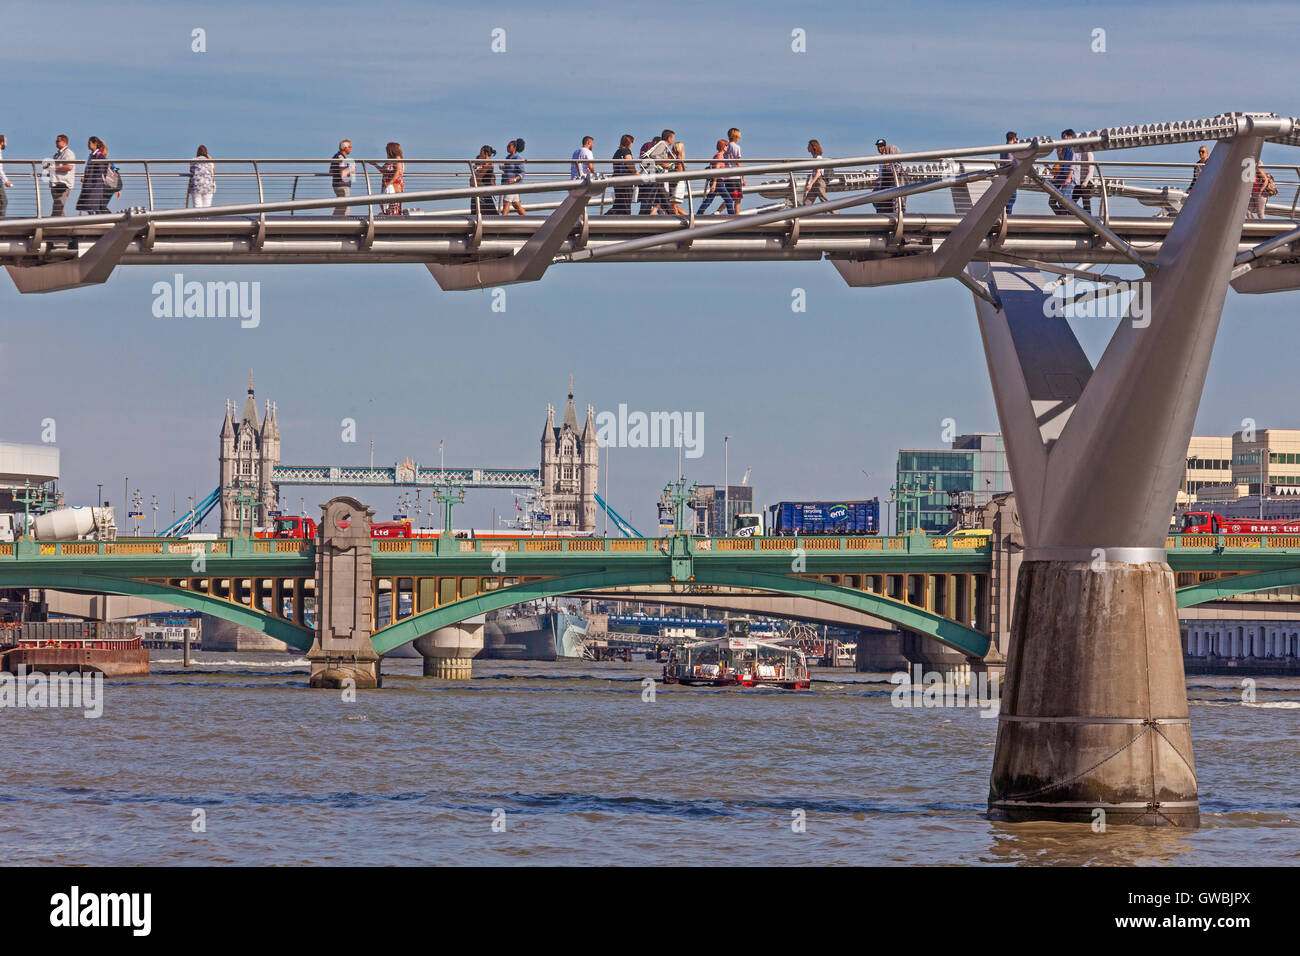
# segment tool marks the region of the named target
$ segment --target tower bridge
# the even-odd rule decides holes
[[[256,527],[269,525],[281,506],[281,488],[287,486],[470,488],[526,491],[535,494],[538,510],[550,515],[553,525],[588,534],[596,529],[599,458],[592,405],[588,405],[585,425],[579,430],[571,375],[567,403],[560,426],[555,424],[554,406],[547,405],[538,468],[424,467],[408,458],[393,465],[303,465],[282,463],[277,405],[267,401],[263,417],[259,419],[251,372],[242,415],[230,400],[220,429],[219,486],[207,499],[164,531],[164,536],[182,536],[196,527],[205,506],[220,505],[220,535],[228,537]]]
[[[1197,120],[1101,128],[1074,138],[795,162],[746,161],[744,167],[564,180],[533,160],[524,185],[468,186],[458,161],[407,161],[406,215],[384,215],[378,204],[394,202],[372,188],[349,199],[296,197],[308,170],[321,171],[325,160],[244,160],[257,194],[242,202],[228,162],[216,174],[224,205],[194,211],[155,191],[155,177],[176,160],[119,161],[130,211],[68,219],[43,216],[36,161],[5,161],[13,168],[31,167],[31,206],[27,216],[0,221],[0,260],[21,292],[47,292],[104,282],[118,265],[411,262],[426,266],[443,290],[473,289],[539,280],[552,268],[598,263],[828,260],[851,287],[953,278],[970,290],[1019,508],[1021,549],[1010,619],[1007,673],[989,793],[990,815],[1004,820],[1089,820],[1101,808],[1111,823],[1196,826],[1200,816],[1177,616],[1182,597],[1174,571],[1187,550],[1166,532],[1227,292],[1264,293],[1300,289],[1296,167],[1276,167],[1277,197],[1254,196],[1263,144],[1300,146],[1300,120],[1272,113],[1235,112]],[[351,594],[317,631],[311,647],[318,682],[377,674],[376,648],[466,610],[567,589],[708,580],[760,589],[807,590],[892,613],[977,656],[982,645],[966,616],[971,590],[952,619],[864,584],[873,572],[855,563],[824,571],[858,576],[857,587],[763,566],[761,553],[698,552],[686,536],[602,569],[607,552],[550,557],[580,571],[490,587],[479,573],[433,578],[441,604],[370,634],[370,594]],[[686,181],[690,196],[708,179],[742,177],[768,204],[735,216],[701,216],[690,199],[685,217],[614,215],[609,194]],[[356,536],[358,501],[334,499],[317,546],[317,581],[337,567],[364,581],[380,555]],[[1118,326],[1097,365],[1089,361],[1068,323],[1071,308],[1119,295]],[[1099,152],[1097,196],[1064,195],[1050,153],[1067,145]],[[1203,167],[1111,158],[1119,150],[1202,142],[1214,144]],[[1278,568],[1228,576],[1227,588],[1291,581],[1296,558],[1288,546],[1255,548],[1248,561],[1281,560]],[[508,192],[525,196],[538,215],[485,216],[483,202]],[[1226,543],[1199,549],[1209,575],[1223,577],[1237,557]],[[823,169],[836,187],[824,203],[804,204],[808,172]],[[985,601],[991,615],[1010,601],[1006,592]],[[956,591],[945,587],[941,607],[948,611]],[[343,204],[352,216],[320,215]]]

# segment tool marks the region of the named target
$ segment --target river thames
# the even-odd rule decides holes
[[[154,651],[152,676],[106,681],[102,718],[86,720],[78,710],[0,710],[0,734],[8,769],[0,788],[0,847],[7,864],[817,864],[1160,864],[1218,866],[1293,864],[1300,860],[1299,678],[1259,678],[1254,703],[1243,704],[1240,678],[1188,677],[1203,826],[1196,832],[1115,827],[1101,834],[1084,825],[992,823],[983,816],[997,723],[974,709],[911,709],[892,706],[889,675],[815,669],[811,693],[655,686],[651,701],[642,680],[661,673],[655,663],[543,663],[476,661],[470,682],[423,680],[418,660],[386,660],[383,688],[346,703],[339,692],[307,690],[307,664],[298,654],[200,653],[186,672],[176,651]]]

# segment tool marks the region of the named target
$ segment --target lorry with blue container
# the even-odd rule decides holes
[[[877,535],[880,528],[880,513],[878,497],[868,500],[844,501],[785,501],[769,506],[767,534],[771,536],[846,535]]]

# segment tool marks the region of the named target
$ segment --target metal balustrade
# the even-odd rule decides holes
[[[1294,145],[1300,121],[1271,114],[1234,113],[1198,120],[1106,128],[1061,141],[1044,136],[1019,142],[828,159],[745,159],[737,167],[713,168],[711,159],[681,158],[653,167],[632,159],[635,175],[614,175],[615,160],[595,160],[596,176],[571,180],[569,159],[523,159],[524,182],[489,185],[505,160],[405,159],[403,192],[380,194],[376,160],[358,159],[351,197],[334,197],[327,158],[212,158],[218,200],[210,207],[189,209],[188,172],[193,159],[114,159],[124,181],[108,212],[50,218],[42,170],[49,160],[9,159],[12,216],[0,221],[0,260],[21,292],[47,292],[104,282],[118,264],[245,264],[403,262],[425,264],[443,290],[465,290],[538,280],[554,262],[623,261],[830,260],[849,285],[875,285],[953,277],[990,302],[992,294],[962,270],[973,261],[1000,261],[1100,283],[1091,299],[1112,294],[1124,280],[1085,269],[1089,264],[1137,264],[1148,276],[1192,184],[1196,164],[1128,161],[1110,157],[1109,150],[1223,140],[1248,134]],[[1279,188],[1261,218],[1243,222],[1233,282],[1238,291],[1276,292],[1300,283],[1296,268],[1271,269],[1294,260],[1300,195],[1300,165],[1267,166]],[[1064,146],[1092,149],[1097,183],[1087,194],[1064,196],[1057,184],[1081,158],[1065,163],[1052,154]],[[697,200],[720,178],[739,196],[740,212],[698,214]],[[826,182],[824,202],[808,203],[808,179],[820,170]],[[636,215],[612,214],[615,191],[640,204]],[[216,314],[228,314],[230,289],[207,289]],[[506,194],[518,194],[528,215],[499,215]],[[672,214],[639,215],[670,195]],[[980,202],[988,189],[996,189],[1011,205]]]
[[[227,207],[316,201],[316,209],[287,208],[270,216],[332,218],[334,207],[347,205],[357,197],[381,193],[377,177],[361,175],[361,159],[350,199],[334,197],[328,158],[212,159],[216,189],[211,208],[197,209],[190,205],[188,159],[109,159],[121,173],[123,189],[109,199],[109,214],[119,215],[130,210],[183,212],[202,221],[236,215]],[[527,216],[476,213],[465,196],[409,200],[403,197],[438,191],[466,191],[475,185],[463,159],[407,159],[404,192],[385,197],[403,206],[401,215],[384,214],[377,202],[353,203],[346,216],[385,220],[433,217],[483,220],[504,229],[517,220],[543,218],[559,206],[574,183],[569,176],[569,160],[519,160],[525,168],[524,189],[537,191],[521,195]],[[1094,211],[1103,206],[1107,217],[1171,215],[1187,191],[1197,163],[1093,159],[1099,179],[1092,197]],[[804,204],[811,171],[792,169],[783,176],[755,172],[764,166],[808,166],[808,162],[787,158],[746,159],[722,178],[743,178],[741,215]],[[8,221],[50,217],[49,177],[42,175],[42,160],[4,158],[2,162],[13,185],[8,190]],[[860,157],[848,160],[823,159],[827,192],[830,197],[880,188],[879,166],[863,166]],[[963,159],[956,150],[947,160],[900,164],[900,181],[906,185],[999,167],[1001,160]],[[650,180],[672,182],[688,177],[691,189],[681,217],[693,222],[708,179],[719,178],[711,159],[683,159],[684,171],[635,179],[634,190]],[[1275,177],[1279,192],[1268,204],[1269,217],[1293,219],[1300,204],[1300,165],[1260,164]],[[1051,216],[1047,193],[1031,179],[1025,181],[1016,200],[1013,216]],[[595,160],[598,176],[608,179],[587,202],[590,216],[608,216],[614,200],[613,160]],[[905,212],[953,214],[954,203],[947,189],[907,197]],[[64,206],[68,226],[88,217],[75,209],[86,159],[76,159],[73,188]],[[1034,164],[1039,173],[1049,177],[1057,165],[1084,167],[1082,160],[1064,162],[1048,155]],[[493,186],[496,198],[515,187]]]

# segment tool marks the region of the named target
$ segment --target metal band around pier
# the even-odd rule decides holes
[[[1165,548],[1081,546],[1083,547],[1059,547],[1027,548],[1022,554],[1022,561],[1092,562],[1099,559],[1108,564],[1125,564],[1166,563],[1167,556]]]

